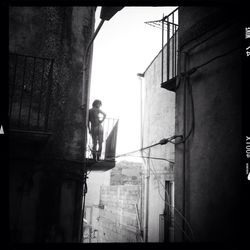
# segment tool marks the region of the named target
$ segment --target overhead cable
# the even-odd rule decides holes
[[[176,162],[167,159],[158,157],[154,157],[140,156],[133,156],[133,155],[130,157],[136,157],[148,159],[161,160],[166,161],[173,164]]]
[[[150,169],[154,175],[159,185],[160,184],[161,184],[167,196],[167,202],[160,194],[160,196],[163,200],[169,207],[174,209],[183,219],[184,221],[188,226],[192,235],[192,236],[194,240],[194,235],[193,230],[190,224],[182,213],[171,204],[170,205],[170,200],[169,195],[167,191],[162,183],[158,178],[156,174],[152,169],[149,165],[149,167]],[[185,232],[181,229],[183,233],[187,236]],[[153,161],[151,161],[152,165],[153,168]]]
[[[173,141],[178,138],[184,139],[182,135],[175,135],[173,136],[172,136],[168,138],[164,138],[162,139],[158,142],[149,146],[141,148],[140,149],[129,152],[123,154],[117,155],[113,157],[107,158],[108,159],[112,159],[121,157],[133,154],[134,153],[135,153],[146,150],[147,149],[154,147],[158,145],[164,145],[168,143],[176,144],[177,143]],[[166,160],[165,158],[164,160]]]
[[[215,60],[228,55],[237,50],[241,49],[241,47],[237,47],[232,49],[231,50],[226,52],[222,54],[212,58],[209,60],[199,65],[192,68],[185,73],[181,73],[181,76],[185,76],[184,77],[188,75],[188,76],[193,74],[194,73],[199,69],[205,66]]]

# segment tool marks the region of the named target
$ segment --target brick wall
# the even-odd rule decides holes
[[[116,167],[111,170],[110,175],[110,181],[109,185],[101,185],[98,193],[99,199],[99,204],[88,202],[88,206],[86,208],[86,218],[91,227],[90,229],[86,228],[84,235],[85,239],[84,242],[88,243],[101,242],[140,242],[139,229],[136,211],[136,203],[138,208],[139,219],[142,220],[143,203],[144,188],[143,190],[143,181],[142,164],[138,162],[121,161],[116,163]],[[88,201],[93,200],[89,198]]]
[[[136,242],[140,241],[139,234],[139,229],[137,221],[136,208],[136,203],[139,208],[140,206],[140,199],[141,187],[138,185],[115,185],[111,186],[102,186],[100,196],[100,203],[103,207],[103,209],[99,209],[99,217],[97,218],[98,224],[98,242]]]

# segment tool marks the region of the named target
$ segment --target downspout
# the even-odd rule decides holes
[[[183,147],[183,198],[183,215],[185,219],[186,216],[186,140],[184,140]],[[183,98],[183,138],[186,138],[186,75],[184,79],[183,89],[184,93],[182,94],[184,95]],[[182,222],[183,236],[183,240],[185,239],[185,235],[184,233],[186,230],[186,225],[184,220]],[[187,60],[187,56],[185,53],[184,62],[184,72],[186,72],[186,68],[187,66],[186,64]]]
[[[144,188],[145,186],[144,195],[145,195],[144,200],[144,211],[143,230],[143,238],[144,242],[147,242],[148,240],[148,212],[149,188],[149,178],[147,161],[143,157],[143,151],[141,151],[141,155],[144,163],[143,165],[146,167],[144,168],[145,174],[145,183]],[[141,148],[143,148],[143,109],[142,90],[142,79],[144,76],[144,74],[138,73],[137,76],[139,77],[140,81],[140,129],[141,131],[140,136]],[[142,208],[141,206],[141,210],[142,212]]]
[[[140,73],[138,73],[137,76],[139,77],[140,81],[140,145],[142,149],[143,147],[143,107],[142,92],[142,79],[144,76],[144,74]],[[143,157],[143,154],[141,150],[141,154]]]
[[[83,161],[83,166],[84,164],[83,175],[87,174],[86,173],[86,150],[87,138],[88,116],[89,103],[90,85],[90,80],[89,76],[91,73],[91,67],[89,67],[89,73],[88,70],[88,65],[93,65],[92,64],[92,62],[93,50],[91,50],[90,60],[89,64],[87,60],[90,48],[91,49],[93,49],[92,45],[105,20],[109,20],[119,11],[124,7],[111,7],[113,8],[102,7],[101,15],[100,16],[101,20],[98,26],[91,37],[90,41],[89,41],[84,54],[83,59],[83,74],[82,95],[81,106],[79,107],[83,110],[84,128],[84,134]],[[83,224],[84,207],[83,200],[85,199],[82,199],[81,221],[80,223],[81,227],[79,231],[79,235],[81,231]],[[95,23],[95,15],[93,15],[92,25],[93,24]],[[82,239],[82,235],[80,235],[80,239]],[[93,28],[94,24],[92,27]]]
[[[148,228],[149,202],[149,177],[150,179],[148,163],[143,156],[143,151],[141,151],[141,155],[144,163],[143,165],[145,166],[144,170],[145,174],[145,183],[144,188],[145,186],[144,195],[144,211],[143,230],[143,236],[144,242],[148,242]],[[140,107],[141,131],[141,148],[143,148],[143,119],[142,96],[142,77],[144,77],[144,74],[138,73],[137,76],[140,77]]]
[[[97,28],[92,35],[92,36],[86,48],[83,59],[83,76],[82,93],[82,97],[81,104],[80,108],[83,110],[84,128],[84,138],[83,157],[83,161],[84,167],[83,171],[84,179],[84,186],[86,185],[86,181],[87,181],[85,177],[86,173],[86,153],[87,135],[88,115],[89,103],[90,87],[90,83],[91,67],[87,67],[92,65],[93,52],[93,48],[92,43],[93,45],[94,40],[102,26],[105,20],[101,20]],[[83,227],[83,220],[85,209],[85,196],[86,194],[84,189],[83,194],[82,201],[81,218],[79,232],[79,241],[83,243],[83,237],[82,233]],[[91,49],[90,59],[88,64],[88,57],[90,49]],[[95,16],[93,13],[93,18],[92,22],[94,25],[95,21]],[[89,68],[89,73],[88,71]]]
[[[161,83],[163,83],[164,69],[163,71],[164,67],[164,15],[163,13],[162,24],[162,43],[161,58],[161,68],[162,66],[161,75]]]
[[[83,76],[82,95],[81,107],[84,111],[85,124],[85,128],[87,128],[88,112],[87,112],[89,105],[89,97],[90,87],[89,89],[90,82],[90,78],[89,76],[91,73],[91,69],[89,69],[89,75],[88,73],[88,66],[89,65],[91,65],[92,61],[93,48],[92,45],[94,41],[94,40],[102,26],[105,20],[101,20],[96,30],[93,34],[86,48],[85,55],[84,53],[83,66],[84,66],[83,71]],[[90,61],[89,64],[88,64],[88,60],[87,62],[89,51],[91,49]],[[85,134],[86,134],[86,129],[84,130]],[[85,142],[87,142],[86,140],[86,136],[85,138]]]
[[[84,66],[83,73],[87,74],[86,73],[87,69],[87,58],[90,48],[92,48],[91,44],[92,45],[94,41],[94,40],[102,26],[105,21],[105,20],[102,19],[99,24],[97,28],[93,34],[86,48],[86,50],[84,56]],[[86,94],[85,96],[83,91],[82,93],[82,106],[84,106],[84,99],[86,96]],[[84,80],[83,82],[83,86],[82,86],[84,90]],[[88,78],[86,78],[86,82],[88,82]]]
[[[149,164],[150,159],[149,158],[146,162],[146,172],[145,193],[145,213],[144,230],[144,241],[147,242],[148,242],[148,226],[149,210],[149,181],[150,177]],[[150,150],[152,149],[149,149],[149,151],[148,153],[150,157]]]

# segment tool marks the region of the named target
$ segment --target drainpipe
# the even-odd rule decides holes
[[[145,183],[144,188],[145,186],[144,195],[145,193],[144,200],[144,208],[143,233],[144,231],[143,236],[144,242],[148,242],[148,222],[149,196],[149,170],[148,163],[144,158],[142,158],[144,163],[145,169],[144,167],[145,175]],[[137,76],[139,77],[140,81],[140,128],[141,132],[140,134],[141,148],[143,148],[143,117],[142,92],[142,79],[144,76],[144,74],[138,73]],[[143,151],[141,151],[141,156],[143,157]],[[141,210],[142,212],[142,207]]]
[[[183,144],[183,214],[185,218],[186,216],[186,184],[187,186],[186,181],[186,150],[187,146],[186,143],[186,139]],[[183,103],[183,137],[186,138],[187,131],[187,114],[186,116],[187,110],[187,84],[188,79],[185,77],[183,85],[184,87],[184,91],[183,96],[184,94]],[[184,58],[184,70],[185,74],[187,72],[188,62],[188,54],[186,53],[184,53],[185,57]],[[184,233],[186,230],[186,225],[184,219],[182,224],[183,230],[183,239],[185,239],[185,235]]]
[[[138,73],[137,76],[139,77],[140,81],[140,133],[141,149],[143,146],[143,124],[142,126],[143,122],[143,106],[142,102],[143,104],[142,95],[142,79],[144,76],[144,74]],[[141,154],[142,156],[142,152],[141,150]]]
[[[83,75],[82,94],[81,107],[79,107],[83,110],[84,124],[84,144],[83,151],[84,149],[83,157],[83,161],[84,167],[83,174],[85,177],[86,173],[86,153],[87,135],[88,109],[89,105],[90,85],[90,80],[91,70],[91,66],[88,73],[88,65],[92,65],[92,56],[93,54],[91,50],[89,64],[87,59],[89,54],[90,49],[93,49],[92,45],[94,40],[102,26],[105,20],[101,20],[96,30],[93,34],[87,46],[84,54],[83,63]],[[79,235],[79,241],[83,243],[83,237],[82,233],[83,225],[83,220],[85,209],[85,194],[86,196],[85,189],[83,192],[81,214],[80,218],[81,216]],[[84,187],[86,184],[86,178],[84,177],[85,181],[84,182]],[[95,23],[94,20],[95,18],[93,14],[93,23]]]
[[[85,158],[85,154],[86,150],[85,149],[87,141],[87,136],[86,138],[87,133],[88,111],[87,113],[89,106],[89,95],[90,89],[89,85],[90,85],[89,77],[87,69],[88,69],[88,64],[87,57],[88,59],[89,50],[93,48],[92,45],[96,37],[102,26],[105,21],[109,21],[115,14],[123,8],[124,7],[102,7],[100,15],[101,20],[98,26],[94,32],[87,46],[84,54],[83,63],[83,77],[82,92],[81,109],[83,109],[85,122],[84,133],[85,133],[84,156],[84,160]],[[92,61],[92,52],[91,54],[90,60],[89,64],[91,65]],[[95,19],[93,15],[93,24]]]
[[[144,229],[144,241],[147,242],[148,242],[148,227],[149,209],[149,183],[150,177],[149,164],[150,159],[149,158],[146,162],[146,167],[145,172],[146,170],[145,183],[145,206],[144,210],[145,212]],[[149,151],[148,153],[150,157],[150,150],[152,149],[149,149]]]
[[[83,71],[83,76],[82,93],[81,108],[83,109],[84,113],[84,120],[85,124],[84,131],[85,144],[84,149],[84,159],[85,157],[85,149],[87,141],[86,134],[87,136],[87,132],[88,110],[89,105],[90,79],[90,73],[88,76],[88,60],[89,50],[92,49],[92,45],[94,40],[102,26],[105,20],[101,20],[96,30],[93,34],[86,48],[85,55],[84,53],[83,66],[84,66]],[[92,54],[91,52],[90,59],[90,64],[92,61]]]
[[[94,40],[102,26],[105,21],[106,20],[101,20],[97,28],[93,34],[86,48],[83,61],[85,63],[83,64],[84,66],[83,72],[84,76],[85,80],[84,82],[83,80],[82,90],[84,90],[85,81],[87,84],[86,85],[86,89],[88,90],[89,88],[88,84],[89,78],[87,77],[85,77],[87,75],[86,73],[88,68],[87,65],[87,59],[89,52],[90,48],[92,48],[91,44],[92,45],[94,41]],[[88,93],[89,92],[87,91],[82,91],[82,99],[81,106],[83,109],[84,105],[84,99],[85,101]]]
[[[83,110],[84,126],[84,132],[83,163],[84,167],[83,174],[84,176],[86,173],[86,154],[87,134],[88,116],[89,102],[90,88],[90,84],[91,66],[88,73],[88,65],[92,65],[92,60],[93,52],[92,54],[91,52],[89,64],[88,61],[87,61],[90,49],[94,49],[92,45],[97,35],[105,21],[107,21],[111,19],[115,14],[123,8],[124,7],[102,7],[100,16],[101,20],[98,26],[92,35],[90,41],[89,41],[84,54],[83,59],[83,74],[82,95],[81,104],[80,108]],[[81,204],[82,202],[81,217],[79,235],[79,239],[81,243],[82,240],[82,235],[80,235],[82,231],[83,224],[83,220],[85,205],[85,198],[83,198]],[[93,15],[93,19],[92,22],[94,25],[95,21],[95,15]]]

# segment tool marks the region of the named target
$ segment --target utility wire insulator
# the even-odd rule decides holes
[[[184,139],[183,135],[175,135],[169,138],[169,142],[173,144],[178,144],[183,142],[183,137]],[[179,138],[182,139],[178,142],[173,142],[173,140],[177,139],[175,138]]]
[[[169,142],[169,138],[166,139],[165,137],[163,140],[162,138],[159,142],[160,145],[163,145],[168,143]]]

